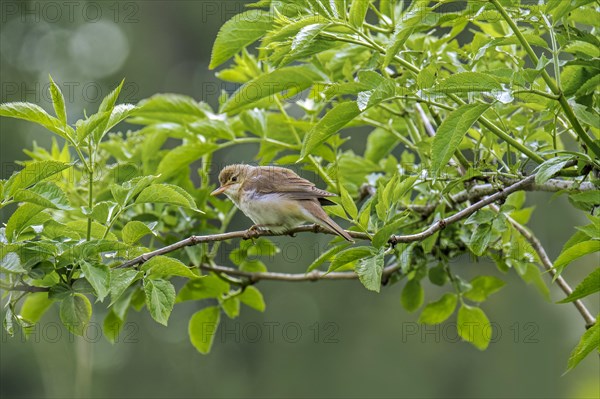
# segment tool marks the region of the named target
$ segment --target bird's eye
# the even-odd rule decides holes
[[[231,178],[232,183],[233,182],[236,182],[237,180],[237,176],[235,176]]]

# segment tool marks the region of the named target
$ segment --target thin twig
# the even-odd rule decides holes
[[[10,291],[17,291],[34,293],[37,292],[48,292],[50,288],[46,287],[41,287],[26,285],[18,285],[13,287],[7,288],[1,288]]]
[[[444,219],[438,221],[422,232],[410,235],[401,236],[395,235],[390,238],[389,242],[393,244],[420,241],[430,236],[443,229],[448,225],[454,223],[471,215],[480,209],[497,201],[505,198],[514,192],[519,191],[535,181],[535,175],[531,175],[514,184],[491,195],[479,201]]]
[[[324,280],[349,280],[358,279],[358,275],[354,272],[331,272],[329,273],[318,270],[314,270],[307,273],[288,273],[266,272],[250,272],[223,266],[203,264],[199,266],[202,270],[209,271],[247,278],[253,283],[263,280],[297,282]],[[382,273],[382,281],[386,277],[399,269],[398,263],[385,267]]]
[[[507,219],[511,224],[530,244],[537,254],[544,268],[548,271],[562,291],[568,296],[574,291],[561,275],[557,275],[557,272],[540,241],[522,225],[509,216],[507,216]],[[573,303],[585,321],[587,329],[588,328],[595,324],[596,320],[586,307],[581,300],[575,300]],[[494,205],[490,206],[494,211],[499,212],[499,209]]]

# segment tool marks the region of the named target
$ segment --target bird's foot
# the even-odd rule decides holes
[[[266,225],[254,224],[256,225],[253,225],[247,230],[242,238],[245,240],[258,238],[261,234],[261,232],[265,231]]]

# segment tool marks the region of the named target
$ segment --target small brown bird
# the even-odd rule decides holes
[[[220,187],[213,191],[210,195],[217,195],[223,193],[247,216],[256,224],[252,228],[266,229],[276,233],[283,233],[306,222],[314,223],[331,230],[345,239],[353,243],[352,237],[328,216],[321,206],[335,204],[326,198],[335,195],[319,188],[309,181],[300,177],[290,169],[271,166],[255,166],[240,164],[226,166],[219,174]]]

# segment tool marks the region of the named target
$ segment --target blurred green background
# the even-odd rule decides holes
[[[58,321],[58,309],[52,308],[27,342],[20,335],[10,339],[3,331],[0,346],[0,396],[4,398],[33,397],[63,398],[74,397],[344,397],[591,398],[600,396],[600,369],[597,355],[590,355],[579,367],[562,377],[569,354],[583,331],[583,323],[573,306],[547,303],[534,287],[525,285],[514,273],[508,273],[507,286],[482,306],[494,325],[493,342],[485,353],[458,339],[452,321],[435,328],[417,325],[417,314],[408,314],[400,307],[400,285],[385,287],[379,295],[367,291],[356,281],[301,283],[260,282],[268,307],[264,314],[246,308],[239,319],[221,324],[210,356],[198,355],[187,339],[187,322],[192,313],[207,305],[201,302],[178,304],[166,328],[152,321],[147,312],[131,313],[120,342],[112,346],[101,337],[102,306],[98,306],[86,339],[70,336]],[[71,122],[96,109],[102,99],[123,77],[127,80],[119,101],[134,103],[159,91],[186,94],[215,106],[220,91],[235,89],[218,81],[208,67],[212,44],[222,23],[245,9],[241,1],[115,1],[29,2],[1,0],[0,5],[0,101],[32,101],[49,110],[48,77],[49,72],[64,91]],[[553,259],[576,226],[586,223],[583,213],[573,210],[565,199],[542,194],[528,194],[529,204],[537,206],[529,226],[535,231]],[[0,124],[2,178],[6,178],[17,168],[15,161],[26,158],[21,149],[31,147],[33,142],[46,146],[50,144],[50,134],[31,124],[2,118]],[[328,238],[307,234],[293,239],[284,236],[276,239],[282,251],[267,263],[271,270],[301,272],[324,249]],[[463,257],[451,266],[466,279],[476,272],[500,275],[492,264]],[[600,262],[598,256],[588,257],[570,266],[565,276],[574,286]],[[257,148],[252,146],[221,151],[216,162],[252,161]],[[435,300],[442,294],[440,288],[426,286],[426,301]],[[230,229],[246,228],[251,222],[239,214]],[[587,303],[596,315],[600,306],[598,295]],[[562,293],[552,286],[552,301],[560,300]],[[222,246],[223,260],[236,243]],[[0,216],[3,223],[12,210],[6,208]]]

